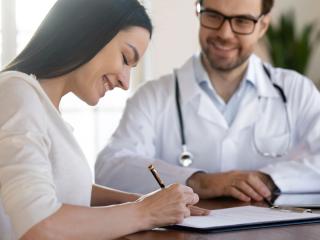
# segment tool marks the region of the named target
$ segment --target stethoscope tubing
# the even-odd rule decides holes
[[[178,77],[176,70],[173,71],[175,83],[175,98],[178,117],[180,133],[182,149],[179,160],[180,165],[186,167],[192,164],[192,154],[188,151],[184,128],[185,130],[184,123],[181,108],[180,97],[180,93]],[[287,119],[288,126],[289,136],[291,135],[291,130],[288,110],[287,107],[287,99],[285,94],[282,88],[278,85],[272,81],[271,72],[265,64],[262,64],[264,70],[266,74],[272,83],[272,84],[279,93],[282,100],[285,106],[286,115]],[[286,150],[282,153],[269,153],[260,151],[256,143],[256,140],[254,140],[254,147],[259,155],[265,157],[279,158],[284,156],[288,154],[288,150],[290,145],[290,139],[288,142]],[[254,139],[256,139],[256,132],[254,126],[254,135]]]

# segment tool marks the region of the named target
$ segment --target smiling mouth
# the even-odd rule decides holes
[[[226,52],[235,50],[236,48],[233,46],[228,46],[223,44],[217,43],[211,43],[212,46],[216,49],[222,51],[226,51]]]
[[[108,75],[103,75],[102,79],[103,79],[104,86],[107,92],[107,90],[111,90],[115,87],[114,86],[110,80],[107,76]]]
[[[220,41],[216,39],[212,39],[208,41],[208,44],[215,49],[219,51],[225,52],[229,52],[233,51],[237,49],[237,45],[236,47],[235,44],[231,44],[224,41]]]

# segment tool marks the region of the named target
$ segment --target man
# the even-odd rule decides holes
[[[197,4],[197,12],[200,24],[199,36],[201,48],[201,54],[194,56],[180,69],[173,75],[165,76],[157,81],[148,82],[129,100],[121,122],[107,147],[100,153],[96,166],[96,179],[97,183],[120,189],[145,193],[158,187],[147,168],[150,163],[154,164],[165,183],[180,182],[191,186],[201,199],[223,196],[231,196],[244,201],[259,201],[269,197],[277,187],[283,192],[311,192],[320,190],[320,95],[310,80],[292,71],[274,68],[262,62],[252,51],[268,29],[273,0],[200,0]],[[193,155],[192,161],[186,155],[179,159],[182,149],[186,150],[184,144]],[[181,109],[181,121],[179,117],[179,105]]]

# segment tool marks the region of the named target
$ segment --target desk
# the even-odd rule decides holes
[[[294,240],[320,240],[320,224],[309,224],[311,225],[306,225],[283,227],[264,229],[250,230],[231,232],[226,233],[204,234],[195,233],[179,231],[171,231],[162,229],[143,232],[138,233],[127,236],[120,240],[255,240],[259,239],[268,240],[283,240],[287,239]],[[219,198],[221,199],[209,200],[201,200],[197,206],[203,207],[209,209],[216,209],[239,206],[244,206],[249,204],[238,201],[234,199],[226,198]],[[260,206],[265,206],[265,203],[254,203],[251,205]]]

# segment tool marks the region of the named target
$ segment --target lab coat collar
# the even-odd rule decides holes
[[[253,55],[249,58],[248,68],[246,77],[255,85],[256,89],[255,93],[254,93],[249,96],[244,97],[243,101],[239,107],[239,110],[235,120],[231,128],[234,129],[238,129],[243,128],[255,121],[258,116],[259,102],[258,97],[273,98],[280,97],[263,68],[262,61],[257,56]],[[198,56],[192,56],[177,72],[180,90],[181,102],[182,107],[197,97],[199,97],[198,113],[202,117],[226,129],[230,128],[229,127],[224,117],[214,105],[208,96],[203,92],[195,78],[194,59]],[[271,75],[272,78],[272,68],[268,65],[268,69],[270,69]]]
[[[280,97],[279,93],[278,92],[273,85],[272,80],[268,76],[265,71],[263,67],[263,63],[265,65],[270,72],[272,79],[272,69],[271,65],[262,62],[260,58],[253,54],[249,59],[248,69],[247,74],[248,79],[255,82],[256,87],[258,96],[260,97],[267,98],[276,98]]]
[[[228,128],[228,124],[223,115],[219,111],[213,103],[207,94],[202,90],[195,78],[194,60],[195,62],[197,56],[193,56],[177,71],[181,100],[181,108],[185,107],[190,102],[194,103],[197,108],[197,112],[202,118],[206,119],[211,122],[221,126],[221,124],[223,128]],[[195,101],[193,100],[198,99]]]
[[[180,91],[181,103],[183,105],[187,104],[190,101],[195,97],[201,94],[201,90],[202,91],[195,78],[194,58],[196,58],[196,56],[192,56],[192,57],[188,59],[186,63],[179,69],[177,71],[178,80],[179,84]]]
[[[260,58],[253,54],[249,59],[248,69],[247,71],[246,78],[255,85],[257,92],[259,97],[271,98],[275,98],[280,97],[279,92],[273,87],[272,80],[268,77],[263,68],[263,64],[265,64],[271,73],[272,78],[272,67],[268,64],[262,62]],[[199,95],[204,95],[195,77],[194,61],[197,61],[197,55],[195,55],[190,58],[187,61],[177,72],[180,90],[182,106],[190,101],[195,97]]]
[[[262,113],[262,109],[260,104],[261,98],[276,98],[280,97],[278,92],[273,85],[271,80],[266,73],[263,67],[262,62],[257,56],[253,55],[249,59],[249,61],[246,78],[252,80],[255,85],[255,91],[251,91],[245,96],[243,98],[239,106],[238,112],[233,123],[230,127],[229,135],[237,134],[240,130],[252,125],[260,118]],[[269,70],[272,78],[272,70],[270,65],[266,65]]]

